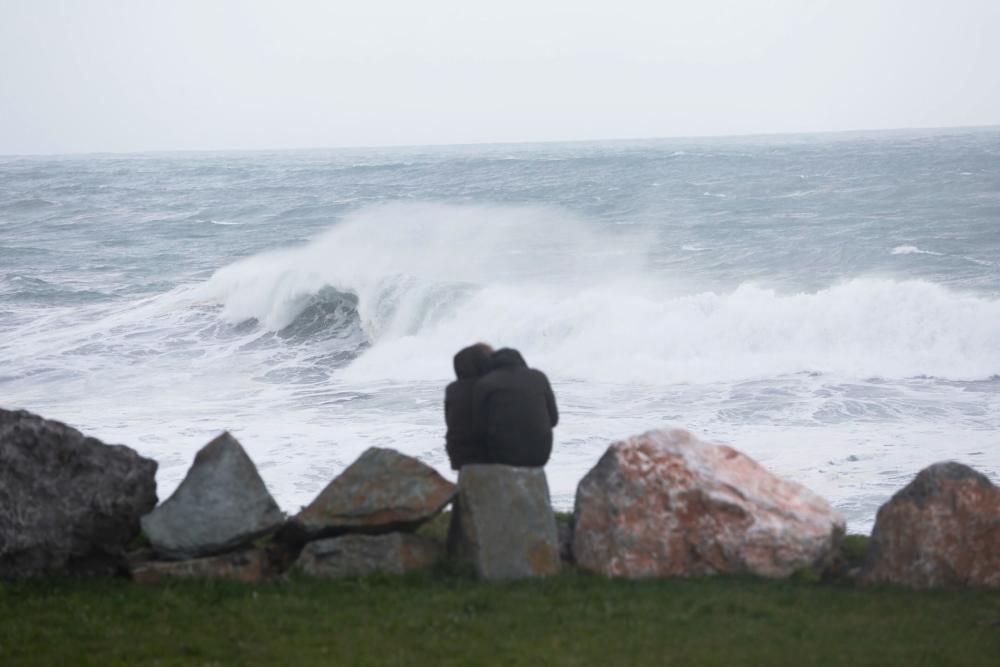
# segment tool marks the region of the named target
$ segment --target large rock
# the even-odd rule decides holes
[[[199,451],[188,474],[170,498],[141,520],[143,530],[156,551],[167,558],[188,559],[220,553],[243,545],[280,527],[285,517],[268,491],[254,464],[235,438],[224,432]]]
[[[921,471],[911,483],[898,492],[878,511],[861,577],[865,583],[892,583],[918,588],[945,586],[1000,586],[1000,489],[983,475],[964,465],[952,461],[933,465]]]
[[[416,459],[391,449],[369,448],[336,478],[281,531],[282,541],[297,543],[353,532],[374,534],[411,530],[433,517],[452,500],[456,492],[455,485],[447,481],[432,468]]]
[[[727,572],[782,577],[806,566],[820,566],[832,553],[845,528],[844,519],[824,500],[799,484],[778,478],[749,457],[726,445],[702,441],[683,429],[653,431],[613,444],[579,484],[576,497],[573,552],[577,566],[609,576],[637,577],[671,575],[707,575]]]
[[[420,535],[396,532],[382,535],[349,535],[310,542],[303,549],[293,568],[311,576],[324,577],[362,576],[376,572],[403,573],[408,571],[430,567],[440,559],[443,550],[440,543]]]
[[[111,574],[123,566],[125,546],[139,533],[140,517],[154,507],[157,499],[155,482],[156,462],[142,457],[128,447],[106,445],[62,423],[48,420],[28,412],[0,410],[0,579],[51,574]]]
[[[559,538],[544,470],[540,468],[525,468],[502,465],[469,465],[462,467],[459,476],[459,492],[449,533],[449,551],[453,557],[471,561],[482,578],[497,580],[544,576],[558,573],[561,564]]]
[[[255,548],[210,557],[177,561],[147,561],[137,565],[131,569],[132,578],[139,583],[152,583],[173,579],[225,579],[249,582],[260,582],[272,578],[276,573],[265,550]]]

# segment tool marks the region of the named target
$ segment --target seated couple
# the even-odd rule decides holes
[[[448,385],[445,398],[446,448],[453,470],[468,464],[491,463],[528,467],[541,467],[547,463],[552,449],[552,428],[558,423],[558,413],[554,396],[547,377],[540,371],[529,368],[518,350],[506,348],[495,351],[488,345],[480,343],[463,349],[454,356],[454,364],[457,380]]]

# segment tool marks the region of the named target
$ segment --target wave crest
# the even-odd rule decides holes
[[[980,379],[1000,372],[1000,301],[953,291],[932,282],[858,278],[815,292],[791,294],[748,283],[727,291],[699,289],[646,269],[637,245],[621,250],[636,239],[597,235],[584,223],[539,209],[396,205],[359,213],[303,247],[255,256],[220,270],[201,290],[223,304],[223,316],[230,321],[257,320],[271,331],[295,333],[296,338],[329,337],[330,331],[347,331],[364,340],[364,351],[343,373],[354,380],[447,379],[453,352],[476,340],[522,348],[530,362],[560,378],[607,382],[667,384],[767,377],[805,371],[860,378],[932,376],[953,379]]]

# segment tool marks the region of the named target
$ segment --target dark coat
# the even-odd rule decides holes
[[[544,466],[550,457],[553,438],[552,429],[558,422],[558,413],[554,396],[548,378],[540,371],[528,368],[522,356],[515,350],[506,348],[497,351],[490,358],[491,371],[480,379],[475,386],[475,399],[478,427],[485,433],[487,457],[490,463],[498,463],[515,466],[534,467]]]
[[[445,394],[446,450],[453,470],[458,470],[465,464],[486,463],[486,447],[484,435],[477,427],[475,417],[474,388],[478,379],[487,372],[491,351],[486,345],[478,344],[463,349],[454,356],[454,368],[458,379],[447,386]]]

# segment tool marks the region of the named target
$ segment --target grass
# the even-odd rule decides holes
[[[401,576],[384,575],[335,581],[293,577],[280,583],[252,584],[218,581],[190,581],[141,586],[122,579],[65,580],[55,579],[0,583],[0,667],[42,666],[187,665],[353,665],[722,665],[921,666],[1000,665],[1000,590],[916,591],[854,587],[843,574],[862,562],[868,538],[848,535],[828,572],[803,571],[785,582],[733,577],[633,581],[609,580],[573,570],[547,580],[494,584],[477,581],[467,568],[445,562],[434,571]],[[444,541],[450,516],[446,512],[420,528],[422,534]]]
[[[547,580],[490,585],[444,568],[429,573],[332,581],[297,578],[281,583],[253,584],[214,581],[174,582],[143,587],[121,579],[24,581],[0,584],[0,663],[3,667],[101,665],[475,665],[883,665],[997,665],[1000,654],[1000,591],[971,590],[919,592],[740,578],[670,579],[639,581],[609,580],[572,571]]]

